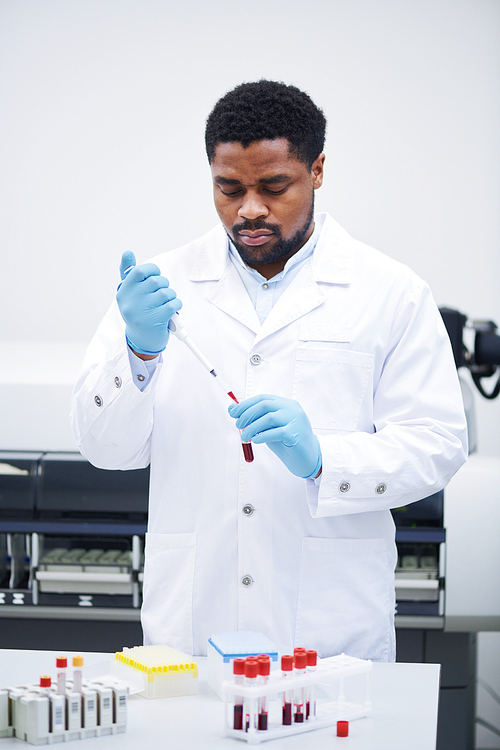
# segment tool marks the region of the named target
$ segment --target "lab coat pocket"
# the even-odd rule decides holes
[[[337,431],[350,432],[356,429],[360,410],[372,372],[373,362],[373,354],[331,348],[326,345],[313,347],[303,346],[298,348],[296,355],[293,396],[301,405],[307,414],[314,430]]]
[[[166,644],[189,654],[193,653],[192,607],[196,549],[196,533],[172,534],[146,533],[143,600],[143,604],[141,616],[144,633],[144,644]]]
[[[388,661],[392,656],[388,560],[386,542],[383,538],[360,539],[303,538],[295,639],[296,645],[308,644],[307,648],[314,648],[323,657],[343,652],[352,656],[379,661]]]

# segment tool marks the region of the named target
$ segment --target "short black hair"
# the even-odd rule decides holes
[[[227,93],[216,103],[206,122],[205,138],[206,150],[209,161],[213,162],[217,145],[221,143],[239,142],[245,148],[256,140],[285,138],[289,141],[291,152],[309,168],[323,150],[326,130],[326,120],[322,111],[307,94],[296,87],[279,82],[262,79],[256,82],[243,83]]]

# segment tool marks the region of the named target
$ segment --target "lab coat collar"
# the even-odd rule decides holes
[[[254,307],[234,266],[229,260],[228,239],[223,226],[219,225],[202,239],[198,254],[189,279],[196,282],[211,281],[217,282],[207,292],[206,299],[254,332],[259,340],[282,328],[323,303],[325,296],[321,288],[321,283],[348,284],[350,279],[349,247],[353,241],[345,231],[327,214],[324,218],[323,227],[310,263],[306,263],[292,283],[271,311],[261,327]],[[300,288],[300,295],[295,293],[298,284]]]
[[[323,221],[323,226],[312,259],[312,267],[313,277],[317,282],[347,284],[351,281],[350,247],[353,241],[349,234],[328,214],[319,214],[318,219]],[[230,264],[228,253],[228,238],[223,225],[219,224],[202,238],[198,254],[190,275],[190,281],[217,281],[221,279]]]

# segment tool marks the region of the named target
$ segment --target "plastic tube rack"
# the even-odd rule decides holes
[[[111,676],[89,680],[83,680],[81,692],[74,692],[72,684],[68,681],[65,695],[58,695],[56,687],[43,690],[37,685],[27,685],[0,689],[0,737],[13,736],[34,745],[49,744],[125,732],[127,716],[127,700],[128,688],[126,684]]]
[[[250,686],[226,680],[223,685],[224,715],[225,719],[224,736],[243,740],[251,744],[258,744],[264,741],[311,731],[333,725],[339,720],[352,720],[370,715],[372,707],[370,697],[370,675],[372,668],[372,662],[341,654],[340,655],[319,660],[315,671],[308,671],[303,674],[283,677],[281,670],[272,671],[266,684],[259,684]],[[283,693],[320,684],[331,686],[331,694],[335,691],[334,683],[338,683],[337,700],[317,699],[316,716],[312,715],[302,723],[282,724],[282,706],[281,697]],[[362,674],[366,674],[365,699],[363,703],[353,703],[345,700],[344,685],[346,679]],[[278,695],[278,700],[269,702],[268,729],[258,730],[258,698]],[[247,731],[244,722],[243,729],[233,729],[233,711],[235,696],[241,696],[244,702],[243,714],[250,717]]]

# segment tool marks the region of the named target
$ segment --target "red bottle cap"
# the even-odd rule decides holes
[[[305,669],[307,666],[307,655],[305,651],[301,652],[297,652],[295,655],[294,659],[295,667],[298,669]]]
[[[40,679],[40,687],[51,687],[51,677],[49,676],[41,676]]]
[[[245,659],[241,658],[235,658],[233,664],[233,674],[238,675],[244,675],[245,667]]]
[[[294,650],[294,655],[299,652],[304,652],[306,649],[302,647],[295,647]]]
[[[245,667],[244,669],[245,677],[250,678],[256,678],[258,673],[259,667],[257,659],[253,657],[245,659]]]
[[[293,669],[293,663],[294,657],[291,655],[283,655],[281,659],[281,667],[282,671],[292,671]]]
[[[314,650],[308,650],[306,651],[307,657],[307,665],[310,666],[316,666],[317,662],[317,652]]]
[[[258,665],[258,673],[262,676],[266,676],[270,674],[270,661],[269,657],[259,656],[257,661]]]
[[[340,737],[348,737],[349,723],[348,721],[343,721],[339,720],[338,722],[337,720],[337,736]]]
[[[57,657],[56,660],[56,667],[59,668],[67,668],[67,657]]]

